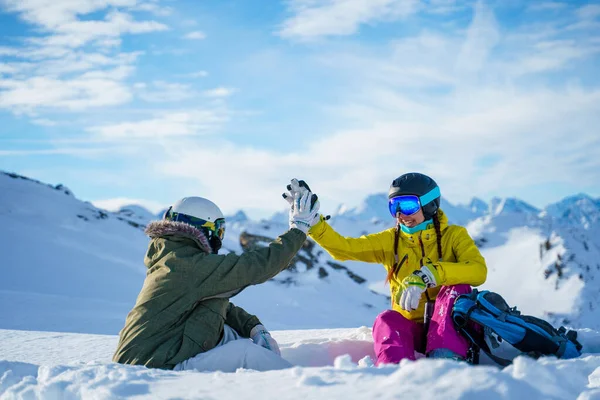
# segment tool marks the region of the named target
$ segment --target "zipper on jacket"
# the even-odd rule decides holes
[[[408,254],[405,254],[402,259],[394,268],[394,270],[393,275],[397,276],[397,275],[405,261],[408,259]]]

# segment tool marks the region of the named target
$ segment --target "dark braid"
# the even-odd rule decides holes
[[[442,259],[442,251],[441,232],[440,223],[438,215],[438,211],[437,210],[433,217],[433,222],[436,234],[437,248],[440,262]]]

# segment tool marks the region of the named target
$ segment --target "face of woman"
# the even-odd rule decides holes
[[[398,222],[407,227],[411,228],[425,221],[422,208],[418,210],[418,212],[412,215],[408,216],[404,215],[405,214],[400,213],[397,218]]]

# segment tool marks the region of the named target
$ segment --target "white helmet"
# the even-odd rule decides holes
[[[185,197],[177,202],[167,210],[163,219],[182,222],[189,224],[203,231],[208,234],[208,238],[213,248],[216,252],[218,249],[214,249],[217,246],[217,238],[218,240],[218,248],[224,236],[225,230],[225,220],[222,212],[217,205],[207,199],[200,197]]]
[[[200,197],[185,197],[175,203],[172,207],[172,211],[177,213],[184,214],[207,221],[214,222],[218,219],[223,219],[224,215],[217,205],[207,199]]]

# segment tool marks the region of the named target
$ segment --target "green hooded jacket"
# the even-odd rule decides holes
[[[178,363],[214,348],[221,338],[226,323],[244,337],[249,337],[251,329],[260,323],[257,317],[232,304],[228,299],[248,286],[265,282],[286,268],[306,240],[306,235],[298,229],[292,229],[276,239],[267,247],[237,255],[233,253],[225,255],[212,254],[206,236],[198,229],[182,222],[156,221],[149,224],[145,232],[152,238],[144,262],[148,269],[144,284],[134,307],[127,316],[113,361],[125,364],[143,365],[154,368],[171,369]]]

